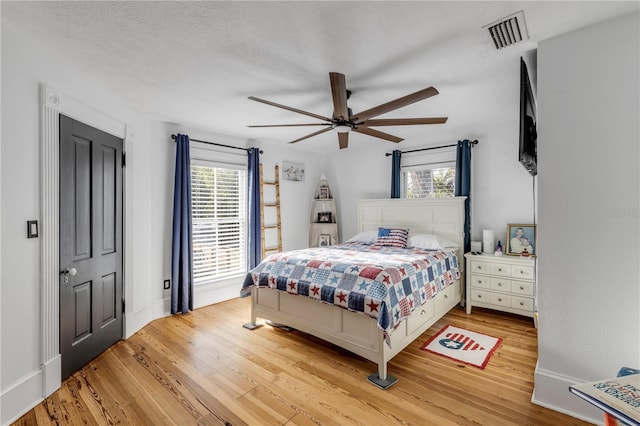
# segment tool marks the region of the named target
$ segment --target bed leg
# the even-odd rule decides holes
[[[387,374],[387,362],[382,362],[378,364],[378,372],[372,374],[368,376],[368,380],[376,386],[384,390],[388,389],[390,387],[395,384],[398,380],[397,378],[391,375]]]
[[[251,309],[251,321],[247,323],[243,324],[243,327],[248,329],[251,330],[261,327],[261,324],[257,324],[257,317],[255,313],[255,306],[257,299],[257,293],[258,289],[255,287],[253,287],[251,295],[252,304]]]
[[[369,381],[381,389],[388,389],[392,386],[395,385],[398,379],[387,373],[387,361],[385,358],[385,350],[384,345],[388,344],[384,341],[384,334],[378,330],[378,372],[372,374],[367,377]]]
[[[385,359],[385,351],[384,345],[386,345],[382,332],[379,332],[378,343],[379,352],[378,353],[378,371],[368,376],[368,380],[376,386],[381,389],[386,390],[397,382],[397,378],[388,374],[387,373],[387,362]]]
[[[249,329],[249,330],[253,330],[262,326],[261,324],[256,324],[256,323],[252,321],[253,322],[248,322],[244,324],[243,323],[243,327]]]

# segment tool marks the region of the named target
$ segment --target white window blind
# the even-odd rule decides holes
[[[430,198],[453,197],[455,193],[455,150],[445,150],[436,152],[430,151],[411,155],[403,156],[401,166],[402,176],[402,193],[404,198]]]
[[[192,194],[193,247],[194,284],[198,285],[225,278],[234,275],[246,273],[246,170],[208,166],[199,161],[191,164]]]

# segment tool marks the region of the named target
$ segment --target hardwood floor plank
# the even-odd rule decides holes
[[[375,364],[336,346],[298,331],[287,332],[267,325],[250,332],[241,326],[250,318],[250,299],[235,299],[230,301],[198,309],[192,313],[155,320],[126,340],[117,343],[63,383],[60,389],[17,421],[15,425],[102,425],[121,424],[144,425],[416,425],[583,425],[587,423],[532,404],[533,376],[537,358],[537,331],[529,318],[477,308],[469,316],[461,309],[453,309],[390,362],[388,371],[400,380],[385,392],[368,383],[366,376],[377,370]],[[479,369],[421,350],[421,346],[447,324],[502,338],[502,342],[485,369]]]
[[[266,386],[257,386],[240,397],[239,401],[247,412],[251,412],[254,416],[265,424],[286,424],[290,418],[301,411],[295,407],[290,405],[291,403],[273,392],[271,388]],[[255,422],[248,422],[251,424],[258,424]]]
[[[67,424],[73,424],[79,422],[85,424],[90,424],[96,411],[91,410],[83,397],[83,386],[82,372],[77,372],[68,379],[57,393],[58,397],[60,398],[61,406],[68,410],[68,414],[65,419]],[[47,404],[48,407],[54,408],[54,404]],[[94,398],[88,398],[93,403]]]

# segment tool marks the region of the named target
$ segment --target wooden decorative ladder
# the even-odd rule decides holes
[[[261,229],[261,242],[262,258],[263,260],[268,252],[282,252],[281,221],[279,183],[279,166],[275,164],[275,177],[274,181],[264,181],[263,172],[263,165],[260,163],[260,195]],[[277,245],[267,247],[265,234],[267,229],[277,229]],[[267,225],[265,223],[265,208],[276,208],[276,223]],[[275,186],[275,202],[265,202],[264,197],[264,186]]]

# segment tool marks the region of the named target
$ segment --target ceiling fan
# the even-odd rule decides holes
[[[397,143],[402,142],[402,138],[370,128],[380,126],[417,125],[430,124],[444,124],[448,117],[384,119],[372,119],[375,117],[436,95],[439,93],[434,87],[430,87],[355,114],[348,108],[347,101],[352,93],[346,89],[345,75],[339,73],[331,72],[329,73],[333,104],[333,114],[331,118],[276,103],[251,96],[248,99],[322,120],[322,123],[264,125],[251,125],[247,127],[288,127],[311,126],[327,126],[325,128],[289,142],[296,143],[303,140],[323,133],[332,129],[337,132],[340,150],[348,147],[348,134],[352,131]]]

